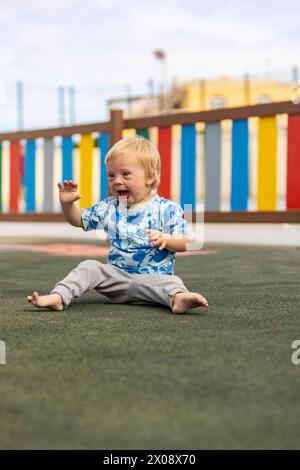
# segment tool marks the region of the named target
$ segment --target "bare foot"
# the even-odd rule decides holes
[[[206,299],[201,295],[197,293],[189,292],[180,292],[176,294],[175,294],[173,298],[173,304],[172,309],[173,313],[184,313],[191,309],[201,306],[206,307],[208,307],[208,303]]]
[[[27,301],[31,303],[33,305],[37,307],[44,307],[57,311],[61,311],[65,308],[64,307],[62,299],[60,295],[56,293],[51,294],[42,296],[39,296],[38,292],[34,291],[36,292],[33,292],[32,296],[27,296]]]

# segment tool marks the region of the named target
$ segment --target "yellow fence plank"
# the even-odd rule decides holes
[[[131,137],[136,136],[136,130],[134,129],[123,129],[122,136],[122,138]]]
[[[277,180],[277,123],[276,116],[259,118],[258,129],[258,176],[257,199],[257,207],[259,211],[276,210],[276,196],[277,188],[276,184]]]
[[[84,208],[92,205],[92,180],[93,158],[94,140],[92,135],[82,135],[81,140],[79,145],[80,155],[80,192],[83,196],[80,202],[80,207]]]

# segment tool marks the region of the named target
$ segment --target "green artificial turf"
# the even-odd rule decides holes
[[[204,294],[209,302],[209,310],[198,310],[185,315],[173,315],[166,307],[113,305],[93,291],[75,301],[67,311],[55,312],[36,310],[24,300],[34,289],[44,294],[84,258],[65,258],[25,252],[0,253],[0,339],[5,341],[7,350],[7,365],[0,365],[1,400],[0,407],[0,449],[226,449],[299,448],[300,424],[299,413],[300,367],[291,363],[292,341],[300,338],[299,305],[300,251],[295,249],[219,247],[217,254],[178,258],[176,268],[188,288]]]

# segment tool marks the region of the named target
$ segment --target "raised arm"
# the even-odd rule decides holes
[[[68,222],[72,225],[78,227],[83,227],[82,220],[82,213],[80,209],[77,204],[77,201],[83,196],[78,193],[78,183],[71,181],[66,181],[65,179],[64,184],[58,183],[59,193],[59,197],[63,212]]]

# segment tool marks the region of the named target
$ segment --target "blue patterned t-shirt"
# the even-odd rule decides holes
[[[167,274],[174,274],[175,258],[175,253],[167,249],[160,250],[156,247],[152,247],[148,240],[148,235],[145,229],[158,230],[163,233],[172,235],[179,234],[186,235],[188,226],[182,216],[183,212],[182,208],[176,203],[155,194],[150,200],[140,206],[127,208],[114,197],[110,196],[91,207],[83,210],[82,215],[83,227],[85,231],[96,229],[104,229],[111,243],[107,262],[120,268],[130,273]]]

